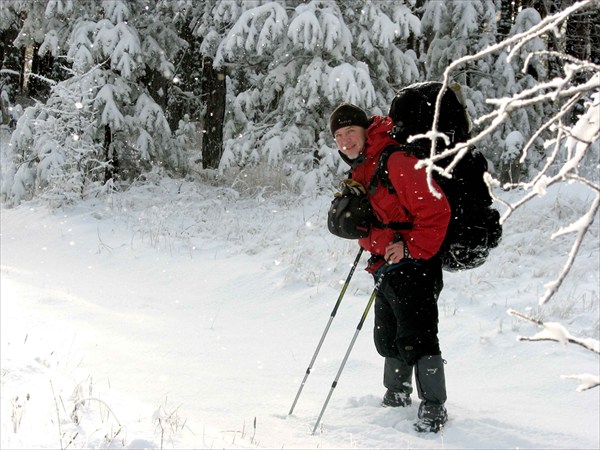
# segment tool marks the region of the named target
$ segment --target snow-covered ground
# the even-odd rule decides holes
[[[368,316],[316,434],[310,434],[370,295],[373,281],[363,270],[357,270],[292,416],[289,410],[358,248],[355,243],[330,236],[325,225],[329,197],[297,198],[290,194],[247,196],[228,188],[207,187],[196,183],[165,180],[54,212],[36,202],[1,210],[1,448],[31,448],[489,448],[599,448],[599,389],[577,393],[577,382],[560,376],[599,372],[598,356],[580,347],[549,342],[517,342],[517,336],[537,334],[538,329],[505,313],[510,308],[564,324],[574,336],[598,338],[599,268],[598,219],[564,287],[544,308],[536,306],[545,284],[556,277],[564,263],[573,236],[549,240],[549,234],[578,217],[592,198],[581,187],[561,185],[515,214],[505,226],[505,239],[482,268],[458,274],[446,274],[440,305],[440,335],[447,375],[449,423],[441,434],[419,434],[412,430],[419,401],[405,409],[382,408],[382,361],[372,344],[372,313]]]

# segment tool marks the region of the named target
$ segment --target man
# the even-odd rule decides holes
[[[389,134],[394,124],[389,117],[375,116],[369,119],[363,110],[354,105],[343,103],[334,110],[330,117],[329,125],[342,159],[351,166],[351,178],[367,188],[373,212],[379,224],[371,227],[368,237],[359,239],[359,245],[371,253],[367,269],[377,279],[383,277],[375,302],[375,316],[374,339],[377,350],[385,358],[383,383],[387,390],[383,398],[383,406],[402,407],[411,405],[412,375],[414,370],[418,395],[421,401],[415,428],[419,431],[438,432],[447,420],[444,366],[438,339],[438,317],[437,300],[443,286],[441,263],[437,255],[450,220],[450,207],[444,195],[437,199],[429,190],[425,171],[415,169],[417,158],[407,152],[397,151],[390,155],[387,164],[389,181],[393,189],[372,179],[384,148],[399,145]],[[386,225],[394,222],[411,222],[410,229],[396,231]]]

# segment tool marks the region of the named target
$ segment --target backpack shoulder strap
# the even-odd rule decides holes
[[[402,144],[387,146],[382,152],[373,176],[369,184],[368,194],[373,195],[379,183],[384,187],[388,189],[390,193],[395,193],[396,191],[389,178],[388,159],[394,152],[402,151],[408,154],[414,154],[419,158],[423,158],[425,154],[423,148],[418,146]],[[389,228],[395,231],[407,230],[412,229],[412,222],[393,222],[385,224],[375,218],[373,224],[375,227],[383,229]]]
[[[389,179],[389,172],[387,164],[390,156],[395,152],[402,151],[409,155],[415,155],[417,158],[422,159],[428,155],[427,150],[421,146],[406,144],[400,144],[396,145],[392,145],[385,147],[380,156],[376,169],[369,185],[369,194],[373,194],[379,182],[392,193],[395,193],[395,189]]]
[[[369,184],[369,193],[370,195],[374,194],[376,187],[380,183],[389,189],[393,190],[393,185],[392,187],[389,179],[389,175],[387,165],[388,159],[391,154],[397,151],[401,151],[402,147],[399,145],[391,145],[384,148],[379,157],[378,163],[372,178]]]

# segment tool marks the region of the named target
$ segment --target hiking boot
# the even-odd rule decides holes
[[[399,392],[393,391],[388,389],[385,394],[383,398],[382,405],[385,407],[405,407],[411,405],[412,401],[409,393],[403,392]]]
[[[448,415],[444,405],[434,405],[423,402],[420,405],[418,415],[418,420],[414,425],[416,431],[421,432],[431,432],[436,433],[441,430],[448,419]]]

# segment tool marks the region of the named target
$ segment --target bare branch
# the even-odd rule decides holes
[[[546,83],[539,84],[534,87],[516,94],[512,98],[496,99],[489,99],[488,103],[500,105],[498,109],[485,116],[479,118],[474,122],[479,123],[492,119],[490,125],[466,142],[456,144],[456,146],[435,155],[435,137],[440,135],[436,128],[441,104],[441,95],[437,96],[433,128],[431,132],[417,137],[430,137],[432,142],[431,157],[418,161],[417,168],[426,167],[429,180],[434,170],[446,177],[451,177],[451,172],[462,157],[469,149],[489,135],[504,123],[514,111],[546,101],[555,101],[557,97],[566,97],[570,99],[567,104],[544,128],[550,127],[554,121],[569,112],[576,103],[573,98],[600,89],[600,78],[593,77],[585,83],[566,89],[560,89],[564,84],[564,80],[556,79]],[[436,167],[435,169],[431,168],[437,162],[450,156],[454,156],[452,162],[445,168]],[[539,95],[539,91],[545,91],[550,89],[551,91]],[[442,86],[441,93],[445,90]]]
[[[591,338],[586,338],[584,339],[575,337],[570,334],[567,329],[560,324],[553,322],[544,322],[514,310],[510,309],[506,312],[510,315],[534,324],[543,329],[543,331],[531,337],[518,336],[518,341],[552,341],[561,343],[564,345],[570,343],[578,345],[592,352],[600,355],[600,345],[599,341]]]
[[[524,45],[531,40],[556,29],[558,24],[566,20],[571,15],[579,11],[594,7],[596,0],[584,0],[575,4],[556,14],[547,17],[538,24],[527,31],[517,34],[495,45],[490,46],[478,53],[460,58],[450,64],[444,72],[440,92],[436,100],[433,124],[431,133],[436,134],[440,113],[442,96],[450,82],[450,76],[457,67],[479,59],[487,55],[498,52],[505,48],[512,48],[506,61],[510,62],[513,55]],[[505,108],[496,113],[497,118],[502,117],[502,119],[493,121],[489,128],[478,135],[475,139],[471,139],[466,143],[459,144],[453,149],[448,150],[439,155],[435,155],[436,139],[431,139],[431,159],[421,161],[420,167],[426,166],[429,180],[432,170],[428,168],[439,160],[451,155],[456,155],[452,163],[445,170],[439,171],[443,175],[449,177],[452,170],[469,147],[481,140],[501,124],[512,110],[528,106],[527,102],[517,102],[512,109]],[[584,88],[577,86],[565,93],[560,89],[547,95],[550,97],[558,95],[565,96],[571,96],[577,93],[580,88],[583,93],[594,89],[593,86]],[[567,80],[557,79],[534,87],[533,92],[553,87],[557,83],[565,84]],[[595,90],[599,88],[600,82],[592,77],[591,83],[596,85]],[[532,90],[527,90],[514,97],[519,99],[519,95],[529,95]],[[539,99],[534,99],[533,104],[546,100],[546,96]],[[572,73],[566,78],[570,80]]]
[[[560,122],[563,117],[572,110],[580,99],[581,99],[582,95],[577,95],[572,98],[564,105],[560,108],[559,112],[552,117],[537,130],[531,137],[523,148],[522,155],[519,162],[524,163],[528,155],[530,149],[533,145],[535,141],[539,138],[541,134],[549,128],[556,122]]]
[[[576,238],[572,246],[567,260],[561,272],[556,280],[546,284],[546,291],[538,303],[541,305],[547,303],[550,299],[558,290],[564,281],[570,270],[582,244],[583,240],[594,220],[594,218],[599,209],[600,203],[600,195],[597,195],[593,203],[586,214],[580,218],[576,227],[572,226],[564,230],[560,230],[551,237],[552,238],[576,230],[577,234]]]
[[[487,115],[477,119],[475,123],[480,123],[492,118],[509,114],[516,110],[522,109],[546,101],[555,101],[561,97],[572,98],[573,96],[597,91],[600,87],[600,77],[591,77],[587,82],[565,89],[564,86],[565,79],[561,79],[557,78],[548,82],[538,84],[530,89],[524,90],[510,98],[494,99],[488,99],[488,103],[499,106],[498,110],[496,110]],[[540,94],[539,91],[548,91],[550,92]]]
[[[592,389],[596,387],[600,386],[600,377],[590,374],[581,374],[579,375],[570,375],[560,377],[566,379],[572,379],[580,382],[581,384],[578,386],[577,391],[581,392]]]

